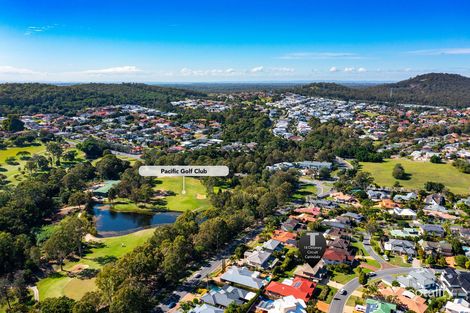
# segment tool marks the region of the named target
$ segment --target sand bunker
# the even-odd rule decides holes
[[[79,273],[85,269],[89,268],[89,265],[83,264],[77,264],[73,266],[70,270],[71,273]]]

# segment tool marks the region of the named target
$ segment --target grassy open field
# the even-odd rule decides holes
[[[312,184],[302,183],[300,183],[300,187],[295,193],[292,197],[294,198],[292,199],[303,200],[308,196],[312,196],[316,194],[317,193],[316,188],[316,186]]]
[[[80,299],[86,292],[94,290],[96,287],[93,279],[82,279],[75,277],[71,277],[67,276],[68,271],[72,271],[78,267],[94,269],[99,269],[108,262],[118,259],[138,246],[146,242],[153,234],[154,229],[147,229],[122,236],[98,239],[100,244],[90,249],[82,259],[72,262],[67,262],[64,266],[64,273],[59,270],[53,275],[39,281],[37,285],[39,290],[40,300],[51,297],[58,297],[65,295],[74,299]]]
[[[173,191],[175,195],[165,197],[166,206],[169,210],[176,211],[182,211],[198,209],[206,209],[210,207],[210,202],[207,196],[206,189],[199,179],[190,177],[186,177],[186,194],[182,194],[182,177],[164,177],[157,180],[158,183],[155,188],[157,190]]]
[[[203,210],[210,207],[210,202],[207,196],[206,188],[202,184],[200,180],[190,177],[186,177],[186,193],[182,195],[182,177],[165,177],[157,179],[157,183],[154,190],[169,191],[173,194],[157,199],[154,199],[147,203],[136,203],[128,199],[120,198],[113,200],[112,209],[116,211],[127,212],[139,212],[141,213],[152,212],[152,208],[157,208],[166,209],[172,211]]]
[[[18,181],[15,177],[15,175],[20,174],[20,168],[22,169],[26,161],[18,159],[20,158],[15,155],[21,151],[26,151],[32,154],[30,155],[37,154],[45,154],[45,145],[37,145],[39,146],[17,147],[13,147],[2,150],[0,150],[0,167],[6,171],[0,172],[8,177],[6,178],[12,183],[17,185]],[[10,165],[5,163],[5,160],[10,157],[14,157],[19,164],[20,165]],[[20,178],[24,175],[19,175]]]
[[[428,162],[419,162],[406,159],[388,159],[381,163],[361,163],[362,170],[371,173],[374,178],[376,183],[381,186],[393,186],[396,180],[392,175],[393,168],[398,163],[402,164],[406,173],[411,175],[410,180],[399,180],[400,183],[404,188],[419,189],[423,188],[424,184],[429,181],[438,182],[442,183],[451,191],[458,194],[470,194],[470,174],[465,174],[459,171],[450,164],[436,164]]]

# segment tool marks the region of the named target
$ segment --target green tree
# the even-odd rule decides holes
[[[435,163],[437,164],[442,163],[442,160],[440,156],[438,155],[433,155],[432,157],[431,155],[430,161],[431,163]]]
[[[24,123],[20,120],[19,116],[14,114],[10,114],[6,117],[8,118],[4,120],[2,126],[5,131],[13,132],[17,132],[22,131],[26,128],[24,128]]]
[[[404,167],[399,163],[395,165],[392,172],[392,176],[396,179],[397,179],[401,180],[406,179],[406,175],[407,177]]]
[[[130,163],[127,161],[119,159],[114,155],[111,154],[104,156],[101,160],[97,162],[96,166],[96,170],[99,176],[103,179],[108,179],[115,180],[119,179],[121,173],[128,168]]]
[[[65,296],[63,296],[59,298],[48,298],[40,302],[40,312],[43,313],[71,313],[75,302],[74,300],[69,298]]]
[[[68,150],[63,154],[63,158],[65,161],[72,162],[75,160],[78,154],[76,150]]]
[[[48,142],[46,146],[46,150],[51,156],[53,163],[54,164],[59,163],[63,153],[63,148],[61,144],[56,142]]]
[[[109,308],[109,313],[142,313],[151,312],[153,308],[154,304],[151,295],[149,291],[146,287],[141,284],[134,282],[128,282],[123,285],[116,293]]]
[[[361,285],[366,285],[368,281],[368,277],[367,273],[366,273],[362,270],[360,270],[358,280]]]

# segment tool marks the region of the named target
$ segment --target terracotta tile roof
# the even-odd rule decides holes
[[[276,230],[273,235],[272,239],[277,240],[281,242],[286,243],[293,240],[296,240],[297,235],[294,233],[288,232],[281,230]]]
[[[293,280],[291,285],[273,281],[266,287],[265,292],[269,295],[273,295],[277,297],[293,296],[297,299],[300,299],[306,302],[308,302],[311,298],[315,289],[316,284],[313,282],[304,278],[297,277]]]

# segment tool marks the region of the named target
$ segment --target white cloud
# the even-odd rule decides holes
[[[256,67],[255,67],[249,70],[252,73],[257,73],[262,72],[264,71],[264,67],[262,66],[258,66]]]
[[[338,70],[338,68],[334,66],[330,68],[329,71],[330,72],[337,72]]]
[[[367,72],[367,69],[363,67],[361,67],[357,69],[357,72]]]
[[[58,25],[56,24],[52,25],[38,26],[29,26],[25,32],[24,35],[29,36],[35,33],[41,33],[54,28]]]
[[[267,70],[268,72],[283,73],[291,73],[295,72],[295,69],[287,67],[274,67],[272,68],[268,68]]]
[[[181,75],[186,76],[215,76],[220,75],[222,76],[231,75],[237,72],[236,70],[232,68],[222,69],[213,69],[199,70],[195,70],[188,68],[182,68],[179,72]]]
[[[236,69],[232,68],[222,69],[200,69],[182,68],[179,73],[184,76],[213,76],[228,77],[232,77],[236,75],[241,76],[265,74],[266,75],[272,74],[273,75],[279,75],[291,73],[295,72],[295,68],[285,67],[271,67],[258,66],[248,69]]]
[[[39,73],[30,69],[13,67],[11,66],[0,66],[0,74],[18,74],[22,75],[27,74],[37,74]]]
[[[344,67],[344,72],[352,72],[356,69],[353,67],[346,67],[345,69]]]
[[[354,53],[344,52],[296,52],[294,53],[289,53],[279,57],[281,59],[293,60],[310,59],[357,59],[361,58],[360,56]]]
[[[98,75],[113,75],[128,74],[132,74],[141,72],[143,71],[135,66],[122,66],[120,67],[114,67],[108,68],[100,69],[86,70],[81,72],[85,74]]]
[[[442,49],[429,49],[419,50],[409,51],[406,53],[417,55],[426,55],[430,56],[435,55],[470,55],[470,48],[444,48]]]

